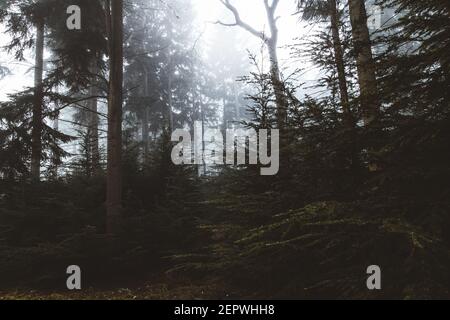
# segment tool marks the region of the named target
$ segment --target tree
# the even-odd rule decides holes
[[[303,7],[303,18],[307,20],[314,20],[326,18],[330,18],[330,26],[332,34],[333,47],[335,63],[338,76],[338,79],[341,104],[347,121],[349,126],[353,126],[353,116],[350,107],[349,95],[345,69],[344,56],[344,52],[341,40],[339,29],[341,23],[340,18],[340,14],[337,0],[299,0],[298,5],[299,9]]]
[[[35,62],[35,66],[34,87],[35,91],[34,95],[33,116],[32,144],[31,167],[31,176],[34,181],[40,181],[40,172],[42,152],[42,143],[41,139],[43,118],[42,116],[43,112],[42,108],[43,98],[43,77],[44,61],[43,57],[44,47],[44,33],[45,25],[42,17],[37,17],[36,26]]]
[[[193,129],[194,121],[200,119],[199,110],[204,110],[205,118],[209,118],[214,112],[211,101],[216,99],[214,91],[209,89],[214,87],[210,69],[206,70],[206,66],[200,62],[197,50],[201,43],[194,24],[194,14],[190,0],[180,0],[172,1],[170,6],[158,0],[135,0],[135,6],[127,17],[124,27],[129,35],[125,49],[125,59],[127,63],[125,68],[124,85],[126,94],[124,108],[124,130],[132,132],[135,136],[134,142],[141,145],[141,168],[148,173],[155,164],[159,150],[160,142],[164,141],[170,144],[161,149],[171,149],[170,132],[174,128],[183,128],[188,127]],[[160,170],[159,174],[164,174],[164,170]]]
[[[9,50],[17,49],[16,53],[16,57],[23,58],[23,51],[34,43],[35,51],[34,80],[34,95],[32,113],[31,155],[31,177],[33,181],[40,181],[42,150],[43,112],[43,101],[44,95],[43,80],[44,64],[43,53],[44,55],[45,27],[46,19],[48,16],[47,1],[38,0],[16,5],[11,0],[2,4],[0,17],[2,21],[6,20],[9,32],[14,36],[8,47]],[[36,29],[34,39],[29,35],[26,29],[32,26]]]
[[[380,108],[380,104],[375,70],[375,65],[373,57],[370,36],[367,23],[367,15],[364,0],[349,0],[349,7],[350,19],[352,27],[352,31],[354,48],[357,64],[358,78],[360,89],[360,97],[364,124],[368,125],[378,118]]]
[[[44,126],[44,85],[43,81],[44,69],[44,57],[45,33],[46,23],[49,17],[49,1],[43,0],[37,0],[24,3],[16,4],[12,1],[8,1],[2,4],[0,15],[0,21],[6,21],[7,27],[7,31],[13,36],[10,44],[6,47],[10,50],[16,50],[15,54],[17,58],[22,59],[24,50],[34,44],[35,52],[34,79],[34,88],[31,127],[32,125],[31,140],[31,156],[30,167],[31,179],[35,182],[40,181],[41,173],[41,162],[43,155],[43,150],[42,138]],[[36,29],[34,38],[29,34],[27,29],[32,26]]]
[[[109,4],[108,0],[107,16],[110,21],[109,39],[110,69],[108,108],[108,134],[107,169],[107,197],[106,201],[107,211],[107,221],[106,230],[109,235],[117,232],[121,213],[122,201],[122,171],[121,167],[122,155],[122,111],[123,95],[122,91],[123,87],[123,0],[114,0]]]
[[[99,142],[99,123],[98,104],[98,100],[97,96],[99,91],[97,87],[94,84],[89,91],[89,95],[92,97],[89,101],[90,118],[89,121],[90,143],[92,161],[91,166],[92,164],[92,173],[97,173],[100,169],[100,161],[101,155],[100,157]]]
[[[257,30],[242,20],[237,8],[230,3],[230,0],[220,0],[225,7],[232,13],[235,19],[235,23],[226,23],[219,21],[216,23],[225,26],[238,26],[242,28],[263,41],[268,50],[271,64],[271,79],[275,94],[277,109],[277,120],[279,128],[282,129],[285,127],[287,114],[287,101],[280,71],[277,50],[279,31],[277,25],[277,18],[275,14],[280,0],[273,0],[270,5],[269,0],[264,0],[264,4],[266,12],[271,35],[269,37],[262,31]]]
[[[450,98],[450,59],[448,53],[450,49],[449,35],[450,31],[450,6],[448,2],[437,0],[418,1],[402,0],[384,0],[379,2],[382,7],[397,11],[392,20],[396,22],[391,25],[382,28],[380,36],[376,39],[382,42],[379,67],[380,89],[382,94],[383,104],[389,105],[395,113],[410,114],[420,115],[435,108],[442,111],[448,110],[448,102]]]
[[[47,76],[56,86],[61,82],[67,89],[67,95],[76,96],[77,99],[83,99],[85,103],[72,105],[77,109],[76,122],[87,128],[88,149],[90,158],[87,162],[90,167],[84,169],[91,174],[99,173],[100,167],[99,134],[99,121],[98,102],[107,90],[107,80],[104,76],[105,65],[104,58],[107,52],[106,22],[102,19],[97,19],[98,16],[104,16],[103,2],[99,0],[78,0],[77,4],[83,13],[83,21],[91,21],[83,24],[81,30],[70,30],[65,27],[67,15],[60,13],[66,13],[67,7],[74,3],[70,0],[60,0],[53,3],[48,21],[48,43],[52,50],[51,69]]]

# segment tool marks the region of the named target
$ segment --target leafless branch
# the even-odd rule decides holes
[[[219,0],[233,15],[235,19],[235,23],[226,23],[219,21],[215,23],[221,25],[230,27],[234,26],[238,26],[264,41],[268,40],[267,39],[266,35],[262,31],[258,31],[254,28],[242,20],[240,16],[239,12],[236,7],[231,4],[229,0]],[[269,0],[264,0],[267,1]]]

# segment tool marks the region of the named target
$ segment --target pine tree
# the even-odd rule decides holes
[[[115,0],[111,2],[110,13],[111,28],[109,35],[110,73],[109,81],[108,114],[108,148],[107,171],[107,197],[106,201],[107,211],[107,233],[112,234],[116,233],[119,227],[119,220],[121,215],[122,203],[122,130],[123,76],[123,0]]]
[[[364,124],[369,125],[378,118],[380,110],[380,100],[377,86],[376,71],[375,63],[373,58],[371,41],[367,23],[367,15],[364,0],[349,0],[349,10],[351,23],[352,27],[353,43],[357,63],[358,77],[360,89],[360,97],[363,115]]]
[[[35,22],[36,30],[35,53],[35,73],[34,90],[35,88],[34,97],[33,114],[32,127],[33,125],[32,136],[31,173],[32,180],[36,181],[40,180],[42,149],[42,143],[41,139],[43,122],[43,83],[44,61],[43,55],[44,53],[44,39],[45,25],[43,17],[37,16]]]
[[[320,20],[326,18],[330,18],[330,28],[332,33],[333,51],[334,49],[335,68],[337,69],[341,106],[342,106],[347,123],[350,127],[354,126],[354,118],[350,108],[350,104],[347,80],[346,77],[346,68],[344,60],[344,52],[340,34],[341,14],[338,5],[339,3],[335,0],[299,0],[298,5],[299,9],[303,9],[303,13],[302,18],[306,20]]]

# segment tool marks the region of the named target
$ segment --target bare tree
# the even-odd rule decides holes
[[[279,128],[281,129],[285,127],[287,112],[286,113],[287,105],[287,101],[284,89],[284,85],[281,79],[281,75],[277,51],[278,39],[279,31],[277,25],[277,21],[279,17],[275,16],[276,11],[279,4],[279,0],[272,0],[271,5],[268,0],[263,0],[267,16],[268,24],[270,28],[270,38],[262,31],[257,30],[242,20],[239,12],[236,7],[231,4],[230,0],[219,0],[233,15],[235,20],[234,23],[225,23],[221,21],[217,21],[216,23],[224,26],[239,26],[264,42],[268,50],[271,64],[270,74],[276,99],[277,111],[277,119]]]

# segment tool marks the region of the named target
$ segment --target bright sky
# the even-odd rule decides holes
[[[246,48],[242,48],[242,54],[247,55],[246,50],[248,49],[254,53],[258,53],[261,43],[257,38],[238,27],[226,27],[210,23],[219,20],[229,23],[234,22],[232,14],[221,4],[219,0],[192,0],[198,13],[198,21],[199,29],[204,32],[201,39],[204,47],[215,46],[220,39],[220,36],[233,32],[243,39],[242,43],[246,44]],[[294,64],[290,60],[288,64],[289,50],[285,46],[293,43],[293,39],[308,34],[311,28],[298,22],[298,16],[293,15],[295,8],[295,0],[281,0],[277,12],[277,16],[279,16],[278,25],[280,31],[279,50],[280,63],[282,68],[294,69],[300,67],[307,70],[311,64],[305,62]],[[18,92],[27,86],[32,86],[33,82],[33,74],[32,70],[34,61],[31,54],[27,55],[27,61],[17,62],[11,57],[2,52],[0,59],[0,63],[12,69],[14,74],[7,77],[0,81],[0,101],[5,100],[8,93]],[[243,20],[258,30],[264,30],[269,34],[263,0],[230,0],[239,10]],[[6,45],[8,39],[0,26],[0,46]],[[307,75],[306,78],[314,78],[313,74]],[[166,1],[170,4],[170,0]]]
[[[4,101],[7,97],[7,93],[13,93],[19,91],[26,86],[31,86],[33,83],[33,74],[32,69],[34,64],[31,60],[25,61],[17,61],[11,56],[2,51],[0,57],[0,65],[7,67],[10,69],[12,69],[15,75],[11,75],[6,77],[2,80],[0,80],[0,101]],[[8,42],[8,37],[4,33],[2,28],[0,25],[0,46],[4,46]]]
[[[198,13],[199,23],[204,23],[205,32],[204,37],[210,45],[214,46],[214,41],[220,41],[220,39],[213,39],[212,37],[221,31],[226,33],[228,28],[246,39],[247,46],[244,50],[248,49],[254,51],[261,46],[261,41],[246,31],[238,27],[226,27],[210,23],[219,20],[226,23],[234,23],[234,18],[231,12],[218,0],[195,0],[196,6]],[[293,39],[304,36],[310,31],[310,27],[302,23],[299,23],[298,15],[293,15],[296,11],[296,5],[294,0],[280,0],[277,10],[276,15],[280,17],[277,24],[279,29],[279,53],[280,63],[282,67],[292,67],[292,65],[288,65],[287,61],[289,57],[289,49],[285,48],[288,45],[293,44]],[[259,31],[264,31],[270,34],[270,30],[267,24],[267,19],[265,10],[263,0],[231,0],[230,2],[240,11],[241,19]],[[295,67],[306,67],[299,65]]]

